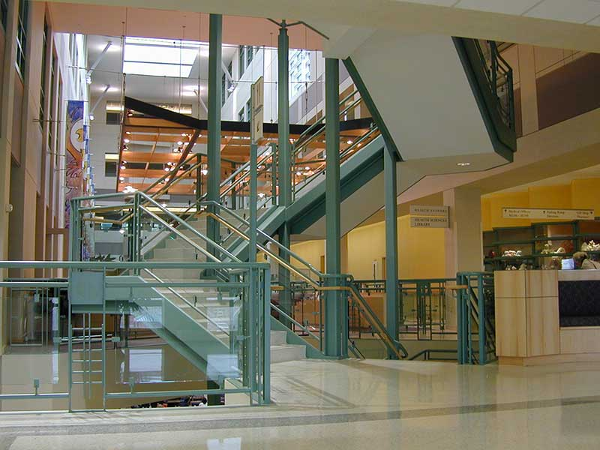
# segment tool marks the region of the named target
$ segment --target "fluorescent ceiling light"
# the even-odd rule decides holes
[[[131,74],[155,76],[178,77],[189,77],[192,67],[191,65],[187,66],[183,65],[182,66],[169,64],[145,63],[124,61],[124,73]]]

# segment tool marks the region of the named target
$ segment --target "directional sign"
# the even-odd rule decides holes
[[[520,208],[506,207],[502,209],[503,214],[503,218],[516,219],[548,219],[571,220],[594,220],[595,215],[593,209],[561,209],[539,208]]]
[[[264,93],[264,78],[260,77],[252,86],[251,91],[251,139],[254,144],[263,137],[263,115]]]
[[[448,216],[449,208],[448,206],[439,206],[417,205],[410,205],[410,214],[418,216],[427,216],[446,217]]]

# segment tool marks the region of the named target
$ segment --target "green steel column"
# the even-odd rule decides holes
[[[326,268],[327,275],[339,275],[341,271],[341,241],[340,208],[341,199],[340,188],[340,151],[339,96],[339,60],[327,58],[325,62],[325,105],[326,145]],[[329,356],[347,357],[347,341],[348,311],[346,297],[339,291],[327,291],[325,299],[325,353]],[[329,286],[339,285],[340,278],[330,278],[326,280]]]
[[[208,166],[207,201],[219,201],[220,197],[221,167],[220,151],[221,139],[221,102],[222,88],[221,83],[222,61],[222,16],[217,14],[211,14],[209,30],[209,57],[208,80],[208,127],[207,146]],[[219,223],[210,217],[207,221],[207,232],[209,239],[218,243],[220,239],[220,230]],[[215,206],[209,206],[209,212],[218,213]],[[210,248],[211,253],[218,257],[218,251],[214,248]]]
[[[384,174],[385,216],[386,252],[386,271],[385,275],[386,283],[386,327],[389,333],[394,339],[398,339],[398,308],[398,250],[397,227],[397,189],[396,166],[397,162],[395,152],[387,146],[384,148]],[[397,359],[396,355],[392,352],[388,352],[388,359]]]
[[[279,185],[280,205],[288,207],[292,202],[291,187],[292,183],[291,172],[291,147],[289,139],[289,39],[285,21],[282,21],[278,39],[278,129],[279,165]]]
[[[256,262],[257,246],[257,204],[258,200],[257,189],[257,144],[253,142],[250,146],[250,203],[249,207],[250,211],[250,223],[249,232],[250,236],[249,247],[249,262]]]
[[[281,25],[278,40],[278,122],[279,180],[279,206],[289,207],[292,201],[291,188],[292,181],[291,174],[291,147],[289,139],[289,39],[285,19]],[[290,287],[290,272],[279,265],[279,282],[284,289],[280,293],[279,303],[282,310],[292,316],[292,301]],[[290,249],[290,234],[289,225],[287,221],[278,231],[279,243]],[[282,259],[289,263],[290,259],[288,253],[280,252]],[[292,325],[286,320],[282,320],[288,326]]]

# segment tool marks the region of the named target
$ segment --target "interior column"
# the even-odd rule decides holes
[[[388,332],[394,339],[398,339],[398,310],[397,306],[398,290],[398,248],[397,225],[397,180],[396,175],[397,153],[393,150],[386,146],[384,150],[384,171],[385,219],[386,253],[385,293],[386,327]],[[398,359],[394,352],[388,351],[388,359]]]
[[[209,56],[208,79],[208,125],[207,148],[208,173],[207,190],[207,197],[208,201],[220,202],[221,164],[221,104],[222,88],[221,84],[222,60],[222,16],[217,14],[211,14],[209,25]],[[207,218],[207,230],[208,238],[215,242],[220,242],[220,225],[215,219]],[[220,213],[215,206],[209,206],[209,212]],[[219,254],[216,248],[209,248],[210,252],[215,256]]]

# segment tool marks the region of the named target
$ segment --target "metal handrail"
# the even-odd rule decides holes
[[[295,259],[300,262],[304,265],[312,272],[320,278],[323,278],[325,275],[319,271],[312,265],[295,253],[281,244],[276,240],[258,228],[256,231],[264,238],[274,245],[279,249],[287,253],[290,257]],[[222,205],[217,203],[213,201],[212,201],[202,203],[204,204],[211,204],[217,207],[226,212],[232,216],[246,226],[250,227],[249,222],[244,219],[236,213]]]
[[[137,193],[141,196],[145,198],[152,204],[174,220],[178,222],[197,236],[234,261],[241,262],[240,260],[220,245],[216,243],[207,237],[191,226],[184,220],[169,211],[150,197],[144,193]],[[154,215],[148,210],[144,207],[144,211],[151,214],[155,217],[159,216]],[[185,236],[177,231],[174,231],[180,236]],[[175,230],[174,226],[169,228]]]
[[[275,304],[271,303],[271,309],[272,309],[281,315],[282,315],[288,320],[308,334],[319,342],[320,342],[320,338],[309,330],[308,328],[297,321],[275,305]]]
[[[219,329],[222,332],[229,336],[229,332],[223,329],[219,324],[215,322],[205,313],[199,309],[180,294],[172,288],[167,286],[166,288],[170,291],[181,300],[185,302],[186,304],[197,312]],[[143,271],[148,273],[152,278],[161,283],[166,283],[152,272],[147,269],[143,269]]]
[[[339,286],[323,286],[314,282],[313,280],[305,275],[298,269],[292,266],[284,260],[270,251],[264,246],[257,244],[257,248],[274,260],[288,271],[294,273],[315,289],[319,291],[346,291],[352,296],[362,310],[370,324],[375,328],[377,333],[381,338],[389,349],[395,353],[397,357],[401,359],[408,356],[406,349],[397,341],[391,337],[379,319],[358,291],[353,282],[353,277],[350,275],[341,275],[337,276],[323,275],[323,278],[343,278],[349,281],[349,285]],[[249,241],[250,237],[246,235],[221,217],[213,213],[207,213],[207,216],[211,217],[230,229],[237,234],[243,239]]]
[[[375,133],[379,132],[379,128],[375,126],[371,128],[370,127],[369,131],[356,140],[348,147],[344,151],[340,153],[340,162],[342,163],[349,153],[353,152],[356,148]],[[298,188],[296,188],[296,184],[293,185],[294,189],[294,196],[298,193],[312,182],[316,178],[323,173],[326,169],[326,165],[323,165],[315,171],[307,178],[300,183]]]

